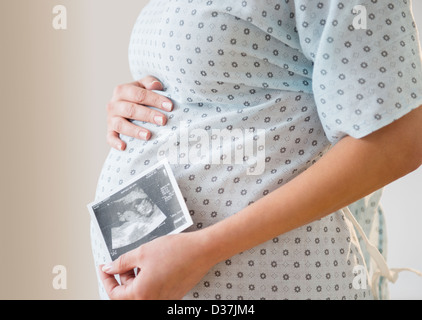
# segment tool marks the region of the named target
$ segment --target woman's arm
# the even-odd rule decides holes
[[[418,168],[422,162],[422,108],[420,107],[389,125],[361,139],[346,137],[339,142],[316,163],[294,179],[234,215],[207,228],[194,232],[162,237],[144,245],[122,256],[112,264],[104,267],[100,273],[106,290],[111,298],[176,299],[183,297],[206,273],[215,264],[282,234],[316,220],[336,211]],[[111,274],[121,273],[122,285],[118,284]],[[140,268],[139,276],[135,276],[130,270],[136,267]]]
[[[422,164],[422,106],[389,125],[361,139],[346,137],[339,142],[316,163],[293,180],[252,204],[237,214],[204,230],[204,234],[209,238],[209,256],[215,261],[221,261],[279,235],[323,217],[352,203],[415,170]]]

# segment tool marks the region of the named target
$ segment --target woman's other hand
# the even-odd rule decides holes
[[[107,105],[107,142],[110,146],[119,150],[124,150],[126,146],[125,142],[120,139],[119,134],[145,140],[151,139],[151,131],[131,123],[128,119],[148,122],[160,125],[165,125],[167,121],[167,117],[161,112],[150,107],[153,107],[167,112],[172,111],[173,107],[171,100],[150,90],[163,90],[163,85],[155,78],[150,75],[137,81],[130,83],[117,86],[114,90],[113,95],[110,101]]]
[[[208,253],[207,237],[202,237],[201,232],[197,231],[159,237],[121,256],[110,264],[99,266],[99,274],[107,293],[112,300],[171,300],[180,299],[199,282],[214,264]],[[120,284],[116,281],[115,274],[120,276]],[[134,269],[138,270],[136,275]]]

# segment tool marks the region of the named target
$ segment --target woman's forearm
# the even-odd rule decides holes
[[[352,203],[416,169],[421,164],[422,158],[422,108],[418,108],[399,120],[362,139],[355,139],[347,136],[339,142],[316,163],[296,178],[227,219],[203,230],[202,235],[202,240],[205,245],[208,259],[216,263],[289,231],[323,217]]]

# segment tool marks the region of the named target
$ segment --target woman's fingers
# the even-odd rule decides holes
[[[144,128],[136,125],[132,123],[126,119],[121,117],[114,117],[109,120],[107,137],[107,141],[111,146],[115,147],[120,150],[123,150],[125,146],[123,144],[125,143],[119,138],[119,134],[120,134],[132,137],[143,140],[149,140],[151,137],[151,132]],[[120,143],[120,147],[118,146]]]
[[[112,102],[121,100],[131,102],[136,104],[150,107],[154,107],[166,111],[171,111],[173,107],[171,100],[148,89],[143,88],[132,84],[123,84],[125,85],[120,85],[115,88],[112,100]]]
[[[158,80],[155,78],[151,76],[147,76],[135,82],[135,85],[139,85],[139,86],[149,90],[160,90],[160,91],[164,89],[162,83]]]
[[[124,101],[114,101],[116,102],[109,103],[107,107],[108,119],[108,128],[107,141],[109,145],[119,150],[125,150],[125,143],[119,138],[119,134],[121,134],[143,140],[149,140],[151,137],[151,132],[145,128],[135,125],[127,119],[133,119],[148,122],[162,126],[167,123],[167,119],[165,115],[153,109],[140,105]]]
[[[167,121],[166,116],[162,113],[153,109],[135,103],[124,101],[117,101],[110,103],[107,107],[107,112],[111,119],[118,117],[118,118],[122,118],[135,120],[148,122],[153,123],[159,125],[165,125]],[[113,128],[117,131],[118,128]]]
[[[119,277],[122,285],[130,285],[133,280],[134,280],[136,276],[134,270],[130,270],[125,273],[120,274]]]
[[[126,147],[126,143],[120,139],[119,134],[118,132],[114,131],[109,131],[108,130],[106,139],[108,144],[112,147],[116,149],[121,151],[125,150]]]
[[[99,269],[99,276],[103,284],[105,290],[110,299],[115,300],[133,299],[133,280],[129,281],[126,281],[126,283],[119,284],[114,275],[113,274],[109,274],[103,271],[104,266],[100,264]]]

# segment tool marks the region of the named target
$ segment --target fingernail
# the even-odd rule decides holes
[[[149,132],[141,131],[139,133],[140,138],[145,140],[149,140],[148,139]]]
[[[164,120],[162,116],[155,116],[154,118],[154,122],[157,124],[162,126],[164,124]]]
[[[164,102],[163,101],[162,106],[166,111],[172,111],[172,107],[173,107],[172,103],[168,102]]]
[[[154,80],[156,81],[152,81],[151,84],[151,86],[156,83],[160,84],[161,85],[162,85],[160,81]]]
[[[107,264],[102,267],[102,271],[107,273],[108,272],[111,270],[112,266],[112,265],[113,264],[109,263]]]

